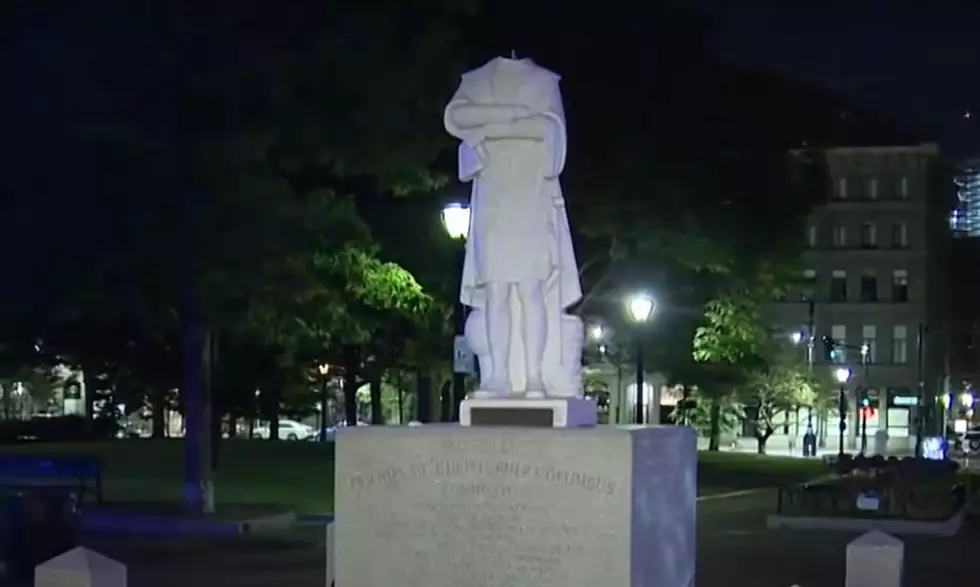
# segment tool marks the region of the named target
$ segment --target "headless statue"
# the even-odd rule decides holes
[[[578,358],[569,339],[582,335],[564,310],[582,296],[558,177],[565,163],[565,126],[557,75],[527,60],[499,58],[463,76],[459,89],[444,112],[447,131],[460,139],[460,178],[472,182],[471,220],[460,300],[475,309],[470,318],[484,323],[466,330],[480,359],[482,379],[478,395],[494,397],[515,394],[538,398],[548,395],[581,395],[576,378]]]

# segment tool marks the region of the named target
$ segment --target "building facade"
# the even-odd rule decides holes
[[[840,366],[826,360],[821,337],[828,336],[845,346],[834,360],[849,367],[852,375],[845,387],[849,399],[846,449],[854,449],[860,429],[855,402],[858,388],[867,388],[875,413],[867,421],[867,436],[872,439],[878,431],[887,432],[889,450],[903,452],[914,442],[917,418],[923,414],[925,427],[933,426],[936,399],[942,395],[948,338],[945,263],[950,232],[947,219],[956,199],[951,172],[933,143],[913,146],[832,148],[817,154],[826,162],[827,201],[810,216],[804,235],[806,248],[802,258],[803,285],[799,291],[771,308],[771,321],[786,333],[801,332],[802,347],[810,339],[814,373],[836,389],[831,373]],[[836,450],[838,436],[835,409],[816,426],[826,448]],[[802,412],[788,416],[785,432],[790,437],[804,434],[806,417]]]
[[[971,158],[957,164],[955,172],[955,180],[957,195],[957,204],[950,214],[949,221],[950,228],[956,237],[980,237],[980,158]]]

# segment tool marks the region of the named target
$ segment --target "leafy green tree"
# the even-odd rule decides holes
[[[766,360],[750,372],[744,385],[740,386],[737,395],[739,400],[745,407],[745,414],[753,427],[759,454],[765,454],[766,443],[777,427],[777,417],[793,413],[801,406],[815,405],[823,395],[818,381],[810,372],[808,366],[798,351],[787,344],[773,340],[768,344],[765,352]]]
[[[743,292],[710,301],[705,307],[703,323],[695,332],[692,344],[693,368],[680,375],[687,385],[697,385],[698,393],[710,407],[709,450],[718,450],[722,425],[722,409],[735,393],[737,388],[746,382],[748,375],[759,363],[759,354],[766,341],[767,331],[763,322],[759,302]]]

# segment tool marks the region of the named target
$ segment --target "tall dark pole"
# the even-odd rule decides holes
[[[322,375],[321,398],[320,441],[325,442],[327,441],[328,413],[328,379],[326,375]]]
[[[841,382],[840,387],[838,402],[839,428],[839,445],[838,456],[843,458],[844,450],[844,438],[846,426],[846,391],[845,384]]]
[[[643,349],[641,341],[637,341],[636,346],[636,390],[635,413],[635,422],[638,424],[643,424],[645,419],[644,416],[644,403],[643,399],[644,389],[644,370]]]
[[[863,353],[862,359],[863,365],[863,380],[864,392],[863,397],[868,398],[870,389],[869,378],[870,346],[862,346],[862,349],[866,349]],[[860,454],[865,454],[867,450],[867,415],[868,407],[863,405],[859,407],[860,411],[861,437]]]
[[[860,454],[865,455],[867,448],[867,412],[868,408],[862,406],[860,409],[861,435],[861,439]]]
[[[924,431],[925,409],[924,386],[924,354],[923,350],[925,342],[925,335],[926,331],[924,323],[919,323],[917,335],[917,418],[916,422],[915,457],[921,457]]]
[[[814,369],[815,322],[815,303],[812,299],[808,301],[808,320],[807,324],[806,357],[808,367],[808,371],[812,377]],[[806,434],[808,438],[812,438],[814,434],[813,423],[813,406],[811,402],[807,412]],[[805,456],[815,456],[815,441],[809,446],[804,446],[804,452]]]
[[[466,307],[458,300],[462,285],[462,274],[465,261],[465,239],[460,239],[457,249],[457,277],[455,289],[457,300],[454,306],[453,318],[455,335],[461,337],[465,332],[465,322],[467,311]],[[452,380],[450,421],[459,421],[460,405],[465,398],[465,380],[466,374],[462,372],[457,372],[455,362],[455,337],[454,340],[453,374]]]

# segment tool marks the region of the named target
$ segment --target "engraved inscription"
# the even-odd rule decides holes
[[[426,461],[415,462],[404,465],[390,465],[377,470],[351,476],[347,482],[355,494],[365,490],[381,487],[398,487],[400,483],[407,480],[434,477],[450,478],[464,476],[474,476],[506,483],[510,480],[524,480],[528,479],[577,487],[593,493],[612,495],[616,492],[616,482],[593,474],[556,467],[552,465],[534,465],[515,461],[462,459],[458,460],[448,460],[433,458]]]
[[[428,456],[413,455],[382,463],[372,454],[372,465],[339,480],[339,490],[350,496],[350,515],[356,511],[357,542],[350,547],[358,553],[368,549],[376,554],[364,578],[397,574],[403,582],[434,587],[455,586],[562,587],[582,581],[582,568],[600,578],[611,569],[617,549],[607,547],[611,528],[602,531],[597,528],[596,515],[628,500],[621,480],[574,467],[574,463],[558,464],[520,450],[507,440],[494,444],[441,441]]]

